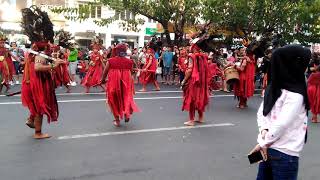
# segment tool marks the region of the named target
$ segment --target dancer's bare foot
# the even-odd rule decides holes
[[[146,92],[146,89],[140,89],[139,92]]]
[[[33,138],[36,139],[44,139],[52,137],[48,134],[37,133],[35,134],[34,134]]]
[[[194,121],[190,121],[190,120],[186,122],[184,122],[184,125],[189,126],[194,126],[195,125]]]
[[[8,93],[10,89],[9,85],[8,87],[7,85],[6,88],[5,93]]]
[[[89,93],[89,88],[86,88],[85,93]]]
[[[200,123],[200,124],[205,122],[203,118],[200,118],[194,122],[199,123]]]
[[[317,116],[312,116],[312,118],[311,122],[314,123],[318,123]]]
[[[34,129],[35,128],[34,123],[29,117],[27,121],[26,120],[26,125],[30,128]]]
[[[114,120],[113,123],[116,127],[120,127],[120,121],[118,120]]]

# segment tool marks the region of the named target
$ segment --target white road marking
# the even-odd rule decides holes
[[[55,95],[60,96],[77,96],[94,95],[105,95],[105,92],[97,92],[93,93],[58,93]],[[156,94],[173,93],[182,93],[181,89],[176,91],[155,91],[139,92],[134,92],[137,94]],[[19,94],[17,95],[14,96],[16,97],[21,97],[21,95]],[[0,95],[0,97],[4,97],[7,95]]]
[[[234,124],[230,123],[223,123],[219,124],[212,124],[193,126],[189,126],[173,127],[163,128],[147,129],[135,130],[127,131],[109,132],[100,133],[86,134],[79,135],[61,136],[56,139],[60,140],[77,139],[81,138],[96,137],[106,136],[119,135],[132,134],[145,133],[154,132],[169,131],[180,130],[191,129],[206,128],[213,127],[217,127],[234,126]]]
[[[60,96],[77,96],[94,95],[105,95],[105,92],[98,92],[94,93],[58,93],[55,95]],[[136,94],[156,94],[173,93],[182,93],[182,91],[180,90],[177,90],[173,91],[155,91],[139,92],[137,90]],[[15,95],[15,97],[21,97],[21,95],[17,94],[19,95]],[[214,90],[214,92],[218,92],[221,90]],[[7,95],[0,95],[0,97],[4,97]],[[255,89],[258,90],[262,90],[260,89]]]
[[[58,100],[58,103],[67,103],[84,102],[98,102],[105,101],[107,100],[103,98],[101,99],[86,99],[68,100]],[[184,97],[180,96],[173,96],[171,97],[145,97],[133,98],[136,100],[151,100],[168,99],[181,99]],[[0,105],[13,105],[22,104],[21,101],[17,101],[13,102],[1,102]],[[211,98],[216,97],[214,98],[223,97],[234,97],[234,95],[214,95],[209,97]],[[255,94],[254,96],[259,96],[259,94]]]

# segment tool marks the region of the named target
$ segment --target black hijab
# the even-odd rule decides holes
[[[267,87],[265,92],[264,103],[263,115],[266,116],[269,114],[277,100],[281,95],[281,89],[285,89],[289,91],[301,94],[304,98],[304,103],[307,110],[309,109],[309,105],[307,93],[307,89],[305,75],[306,68],[307,68],[310,61],[311,56],[311,52],[310,50],[299,45],[288,45],[281,48],[276,49],[272,54],[271,63],[270,73],[268,73],[268,77],[271,81]]]

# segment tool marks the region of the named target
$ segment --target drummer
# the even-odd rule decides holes
[[[240,55],[239,59],[240,61],[241,62],[235,63],[235,68],[238,70],[239,74],[239,82],[235,83],[234,86],[234,93],[236,97],[237,97],[239,102],[237,107],[241,109],[243,109],[247,107],[247,101],[249,97],[253,96],[254,92],[254,71],[251,70],[252,64],[253,66],[255,65],[254,58],[252,60],[247,54],[246,48],[241,48],[240,51]]]

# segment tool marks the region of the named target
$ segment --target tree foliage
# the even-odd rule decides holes
[[[238,32],[237,36],[245,36],[249,37],[261,35],[280,34],[283,36],[286,41],[291,42],[295,39],[303,43],[308,42],[315,42],[319,41],[319,29],[320,5],[319,0],[208,0],[203,3],[205,4],[203,12],[204,12],[203,18],[211,21],[215,23],[215,26],[236,32]]]
[[[308,42],[320,42],[320,0],[169,0],[97,0],[78,7],[56,8],[52,10],[57,13],[64,13],[68,19],[82,21],[88,19],[91,7],[98,4],[109,8],[120,13],[125,11],[129,11],[136,15],[142,15],[159,23],[163,26],[165,34],[169,44],[172,44],[169,34],[171,32],[175,32],[175,45],[180,43],[187,27],[206,22],[210,22],[214,34],[227,35],[231,37],[251,37],[281,34],[288,43],[297,40],[303,43]],[[139,25],[143,23],[143,19],[133,18],[135,19],[126,19],[119,22],[127,30],[138,30]],[[107,25],[119,19],[111,15],[95,21],[98,25],[102,26]]]
[[[135,14],[139,14],[158,22],[163,26],[166,37],[168,44],[172,44],[169,33],[171,31],[175,33],[175,43],[179,43],[181,40],[184,33],[184,29],[186,26],[193,25],[199,22],[199,17],[201,10],[201,5],[200,0],[170,0],[172,1],[164,0],[97,0],[94,2],[90,2],[85,5],[80,7],[76,7],[56,8],[51,11],[58,13],[65,13],[67,19],[74,20],[80,20],[80,21],[88,19],[87,13],[90,13],[90,6],[93,6],[97,4],[102,5],[120,13],[125,11],[129,11]],[[134,18],[136,19],[127,19],[122,21],[121,23],[125,28],[133,30],[137,30],[138,25],[143,23],[144,21],[141,19]],[[104,18],[94,21],[100,26],[107,25],[119,19],[113,17],[107,17],[109,18]]]

